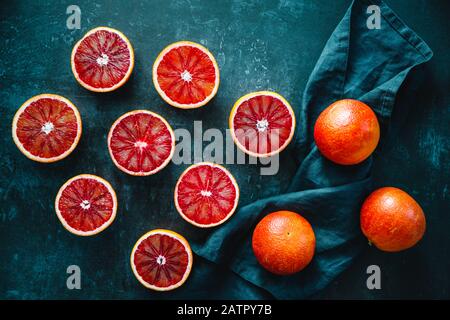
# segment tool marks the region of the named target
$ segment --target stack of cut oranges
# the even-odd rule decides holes
[[[41,94],[26,101],[18,110],[13,120],[12,133],[14,141],[23,154],[34,161],[51,162],[62,160],[74,150],[81,138],[82,124],[80,114],[74,104],[66,98],[53,94]],[[187,41],[179,41],[164,48],[154,62],[152,73],[155,89],[164,101],[177,108],[190,109],[202,107],[214,98],[218,90],[220,81],[219,67],[213,55],[202,45]],[[112,125],[108,135],[107,144],[112,161],[117,168],[131,176],[146,176],[155,174],[169,164],[175,151],[175,136],[169,122],[160,115],[148,110],[137,109],[123,114]],[[277,154],[286,148],[294,136],[296,122],[293,109],[285,98],[275,92],[260,91],[243,95],[232,107],[229,118],[230,133],[239,149],[253,157],[269,157]],[[319,151],[328,159],[340,165],[355,165],[367,159],[376,148],[380,134],[379,125],[375,114],[370,107],[357,100],[346,99],[335,102],[321,113],[314,127],[314,138]],[[195,226],[203,228],[218,226],[231,218],[238,205],[239,187],[233,175],[221,165],[207,162],[193,164],[180,175],[174,191],[175,207],[183,219]],[[134,68],[134,52],[130,42],[123,33],[108,27],[99,27],[90,31],[74,46],[71,57],[72,72],[79,84],[90,91],[105,92],[116,90],[127,82]],[[257,261],[267,270],[277,275],[290,275],[303,269],[313,260],[316,238],[312,227],[306,219],[297,213],[289,211],[278,211],[265,216],[254,229],[252,245]],[[361,208],[361,229],[369,240],[383,251],[398,251],[411,247],[421,239],[425,230],[425,218],[422,210],[415,200],[403,191],[395,188],[382,188],[371,194]],[[193,257],[188,241],[182,236],[170,230],[158,229],[147,232],[137,241],[131,253],[131,268],[137,279],[147,288],[162,291],[175,289],[185,282],[191,272]],[[60,188],[55,201],[56,214],[63,226],[72,233],[81,236],[95,235],[108,227],[114,220],[118,207],[116,194],[110,183],[102,178],[91,174],[81,174],[70,179]]]

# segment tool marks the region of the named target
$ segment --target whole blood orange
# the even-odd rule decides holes
[[[386,187],[375,190],[364,202],[361,211],[360,221],[362,231],[369,241],[382,251],[395,252],[407,249],[413,246],[423,237],[426,227],[426,222],[424,212],[418,203],[407,193],[400,189],[392,187]]]
[[[133,249],[130,257],[130,261],[133,272],[136,277],[141,284],[150,289],[160,291],[166,291],[175,289],[182,285],[187,279],[191,271],[193,258],[192,252],[189,244],[185,238],[179,234],[169,230],[158,229],[147,232],[136,243]]]
[[[372,109],[361,101],[350,99],[343,99],[335,102],[325,109],[319,116],[315,124],[314,131],[314,138],[319,151],[328,159],[338,164],[345,165],[352,165],[360,163],[370,156],[375,149],[378,143],[380,135],[380,130],[378,121],[376,116]]]
[[[281,275],[289,275],[300,271],[306,267],[311,261],[314,255],[315,247],[315,235],[311,226],[307,220],[295,212],[287,211],[278,211],[270,214],[263,218],[257,225],[253,233],[252,242],[253,251],[258,261],[264,268],[273,273]]]
[[[203,45],[188,41],[180,41],[167,46],[159,55],[155,61],[153,67],[153,80],[155,88],[162,98],[169,104],[175,107],[186,109],[198,108],[209,102],[216,94],[219,86],[220,78],[218,65],[213,55]]]

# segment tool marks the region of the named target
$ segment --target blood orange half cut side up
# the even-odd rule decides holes
[[[192,165],[184,171],[178,180],[175,188],[174,199],[176,207],[182,218],[194,225],[202,228],[218,226],[230,218],[235,211],[239,200],[239,189],[236,181],[229,171],[220,165],[206,162]]]
[[[69,155],[76,147],[81,136],[82,130],[82,124],[80,115],[76,107],[67,99],[61,96],[52,94],[42,94],[33,97],[26,101],[18,110],[13,118],[12,129],[13,140],[21,152],[27,157],[32,160],[40,162],[54,162],[62,159]]]
[[[214,57],[206,48],[199,44],[187,41],[180,41],[167,46],[159,55],[155,61],[153,67],[153,81],[156,89],[162,98],[169,104],[175,107],[186,109],[190,109],[200,107],[209,102],[216,94],[219,86],[220,78],[218,65]]]
[[[192,252],[189,244],[186,239],[177,233],[169,230],[157,229],[144,234],[136,243],[131,254],[130,259],[132,270],[139,282],[149,289],[160,291],[166,291],[175,289],[182,285],[187,279],[191,271],[193,258]]]
[[[230,132],[237,146],[244,152],[255,157],[268,157],[276,154],[280,152],[289,144],[293,137],[295,129],[295,116],[291,106],[282,96],[276,93],[268,91],[261,91],[247,94],[239,99],[234,105],[230,114],[229,120]]]
[[[90,236],[98,233],[104,230],[112,223],[115,218],[117,209],[117,201],[116,194],[112,187],[107,181],[100,177],[89,174],[81,174],[70,179],[60,188],[55,201],[55,208],[57,216],[65,228],[72,233],[81,236]]]
[[[99,27],[89,31],[73,48],[71,58],[71,64],[73,73],[76,79],[82,86],[91,91],[98,92],[107,92],[112,91],[120,87],[127,81],[131,74],[134,66],[134,54],[133,49],[129,41],[125,35],[119,31],[108,27]]]
[[[164,168],[170,161],[173,155],[175,148],[175,137],[172,129],[168,122],[158,114],[145,110],[135,110],[125,114],[115,121],[110,130],[108,137],[108,146],[109,152],[114,163],[119,169],[131,175],[140,176],[145,176],[153,174]]]

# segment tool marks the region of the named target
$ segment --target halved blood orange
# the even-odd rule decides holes
[[[12,134],[14,142],[22,153],[30,159],[39,162],[54,162],[62,159],[69,155],[76,147],[81,136],[82,130],[82,124],[80,115],[76,107],[67,99],[61,96],[52,94],[43,94],[32,97],[28,100],[19,108],[14,117],[12,125]]]
[[[203,162],[191,166],[184,171],[178,180],[175,189],[174,198],[176,207],[182,218],[196,226],[205,228],[220,225],[230,218],[235,211],[239,200],[239,189],[236,181],[229,171],[220,165],[207,162]]]
[[[120,87],[127,81],[130,76],[134,66],[134,54],[133,49],[129,41],[125,35],[119,31],[108,27],[99,27],[89,31],[73,48],[71,58],[71,64],[73,73],[77,81],[84,87],[89,90],[97,92],[105,92],[112,91]]]
[[[172,129],[168,122],[161,116],[153,112],[146,110],[136,110],[127,113],[118,118],[111,127],[108,137],[108,146],[109,152],[114,163],[119,169],[131,175],[142,176],[150,175],[159,171],[169,163],[173,155],[175,148],[175,137]]]
[[[219,85],[220,79],[218,66],[214,57],[206,48],[199,44],[187,41],[180,41],[167,46],[159,55],[155,61],[153,67],[153,81],[156,89],[162,98],[169,104],[175,107],[187,109],[201,107],[210,101],[216,95]]]
[[[170,230],[156,229],[145,233],[135,244],[130,257],[131,266],[134,274],[140,283],[150,289],[161,291],[166,291],[175,289],[182,285],[187,279],[191,271],[193,258],[192,252],[189,244],[185,238],[179,234]]]
[[[59,219],[65,228],[72,233],[81,236],[88,236],[96,234],[104,230],[112,223],[115,218],[117,209],[117,200],[115,192],[110,184],[102,178],[91,174],[81,174],[70,179],[61,187],[56,197],[55,204],[56,213]]]
[[[234,105],[230,114],[229,120],[230,132],[237,146],[244,152],[255,157],[269,157],[282,151],[291,142],[295,129],[295,116],[291,106],[282,96],[274,92],[266,91],[260,91],[247,94],[239,99]]]

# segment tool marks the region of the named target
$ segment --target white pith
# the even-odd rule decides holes
[[[259,132],[264,132],[268,129],[269,125],[269,121],[268,123],[267,119],[263,119],[261,120],[257,120],[256,127]]]
[[[146,148],[148,144],[146,142],[142,141],[136,141],[134,145],[136,147],[141,149]]]
[[[104,66],[108,65],[109,59],[109,57],[104,53],[102,53],[101,56],[99,56],[96,60],[97,64],[100,66]]]
[[[181,79],[185,81],[185,82],[189,82],[192,81],[192,77],[191,73],[187,70],[184,70],[181,74]]]
[[[156,260],[157,264],[160,265],[164,265],[166,262],[166,258],[164,257],[165,256],[159,255]]]
[[[89,209],[90,207],[91,206],[89,201],[88,200],[84,200],[80,203],[80,207],[85,210]]]
[[[201,190],[201,192],[200,192],[202,196],[209,197],[213,194],[211,193],[213,192],[205,190]]]
[[[47,135],[51,132],[53,131],[54,127],[53,123],[51,122],[47,122],[41,127],[41,131],[45,133]]]

